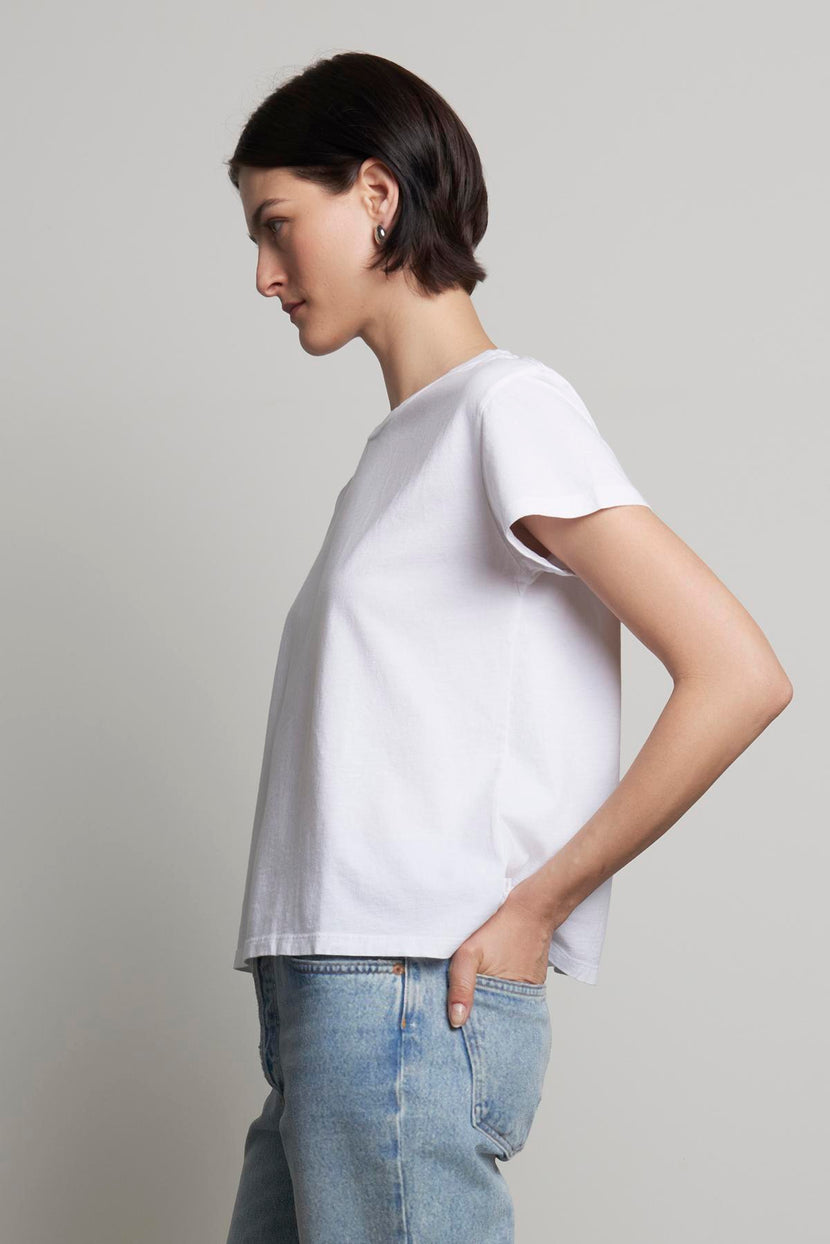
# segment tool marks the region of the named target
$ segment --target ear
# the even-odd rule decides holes
[[[372,224],[383,223],[388,233],[394,224],[399,202],[399,188],[395,176],[383,162],[375,158],[369,158],[363,162],[357,176],[354,188],[372,220]]]

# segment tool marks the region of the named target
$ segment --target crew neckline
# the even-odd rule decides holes
[[[461,362],[415,391],[390,410],[382,421],[370,434],[370,439],[412,403],[423,395],[429,392],[444,381],[490,356],[507,355],[511,353],[507,348],[491,347]]]

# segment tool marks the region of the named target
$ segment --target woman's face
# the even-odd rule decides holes
[[[366,161],[351,190],[336,196],[316,184],[299,178],[288,169],[241,168],[239,186],[248,233],[257,246],[256,287],[263,296],[278,298],[284,307],[302,302],[285,326],[297,328],[303,348],[313,356],[330,353],[371,328],[372,321],[389,309],[389,282],[382,270],[366,270],[375,252],[374,227],[379,221],[388,229],[397,203],[395,183],[377,161]]]

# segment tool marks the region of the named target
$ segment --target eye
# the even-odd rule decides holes
[[[270,228],[274,225],[280,225],[285,222],[279,218],[270,218],[265,224],[265,228],[270,231],[275,237],[279,230]]]

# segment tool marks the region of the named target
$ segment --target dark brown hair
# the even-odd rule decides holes
[[[488,275],[473,255],[488,223],[487,195],[480,158],[469,132],[447,102],[428,84],[395,62],[369,53],[345,52],[317,61],[279,87],[260,104],[247,120],[231,159],[226,162],[231,181],[238,190],[240,167],[289,168],[295,175],[321,185],[334,195],[350,189],[364,160],[376,157],[390,169],[399,186],[398,213],[370,266],[390,272],[406,266],[424,291],[434,294],[459,286],[469,294]]]

